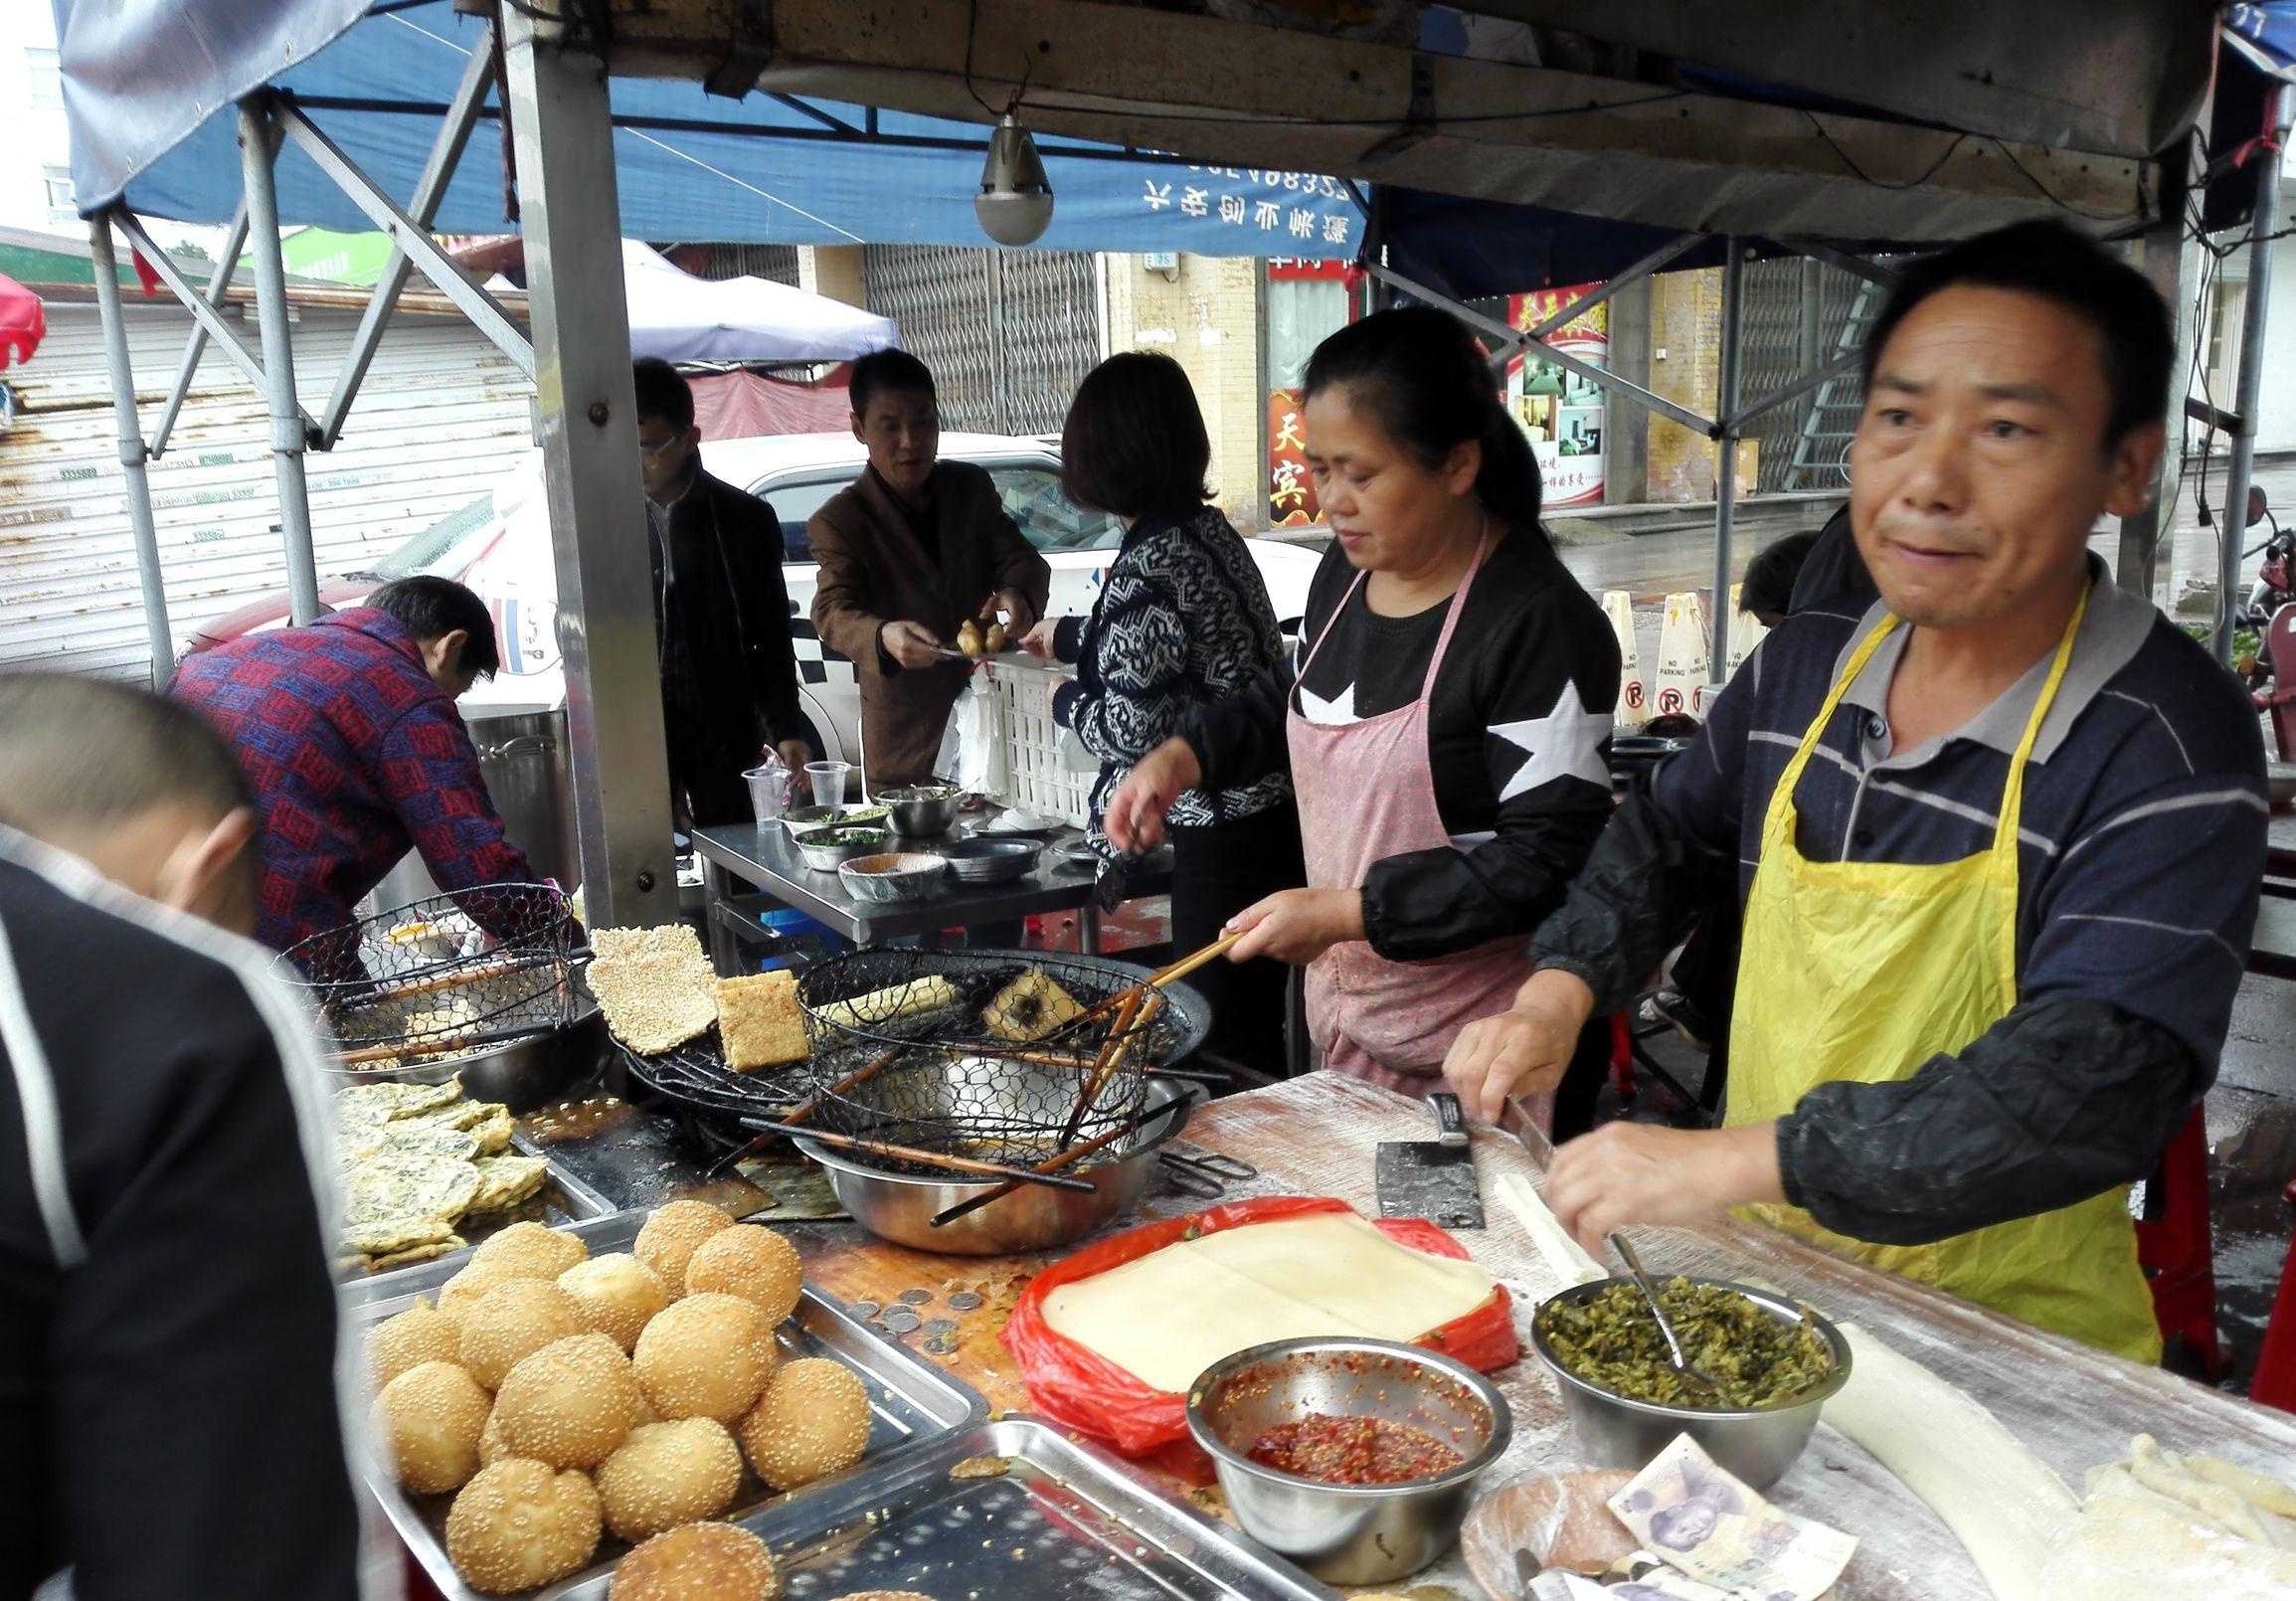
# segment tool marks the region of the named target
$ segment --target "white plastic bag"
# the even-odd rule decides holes
[[[939,771],[972,794],[996,797],[1008,795],[1011,787],[1008,759],[1000,725],[1000,706],[995,689],[983,681],[984,675],[976,672],[968,682],[951,711]]]

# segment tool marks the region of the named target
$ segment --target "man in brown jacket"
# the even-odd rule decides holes
[[[871,789],[932,778],[951,708],[968,679],[968,665],[945,658],[963,621],[1001,613],[1009,636],[1017,640],[1044,613],[1051,570],[1006,514],[987,471],[972,463],[938,460],[939,427],[936,390],[929,368],[906,352],[887,349],[855,362],[850,381],[853,432],[868,450],[868,463],[857,482],[826,502],[808,522],[807,537],[819,570],[811,617],[823,644],[854,662],[860,683],[865,774]]]

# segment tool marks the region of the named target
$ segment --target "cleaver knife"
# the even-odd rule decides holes
[[[1457,1095],[1437,1091],[1425,1098],[1436,1123],[1437,1140],[1425,1142],[1382,1142],[1376,1148],[1375,1188],[1381,1216],[1422,1218],[1450,1228],[1481,1229],[1486,1223],[1465,1117]]]
[[[1504,1104],[1499,1120],[1499,1127],[1515,1138],[1538,1170],[1543,1173],[1549,1169],[1554,1156],[1554,1147],[1546,1133],[1519,1099],[1509,1098]]]

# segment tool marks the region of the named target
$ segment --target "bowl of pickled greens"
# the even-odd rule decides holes
[[[1720,1387],[1709,1391],[1676,1371],[1651,1308],[1632,1279],[1605,1279],[1568,1290],[1544,1302],[1532,1320],[1532,1346],[1556,1377],[1587,1465],[1640,1470],[1678,1434],[1688,1433],[1720,1464],[1756,1490],[1777,1482],[1806,1446],[1824,1404],[1850,1376],[1851,1352],[1838,1328],[1805,1305],[1755,1287],[1718,1280],[1678,1276],[1658,1280],[1660,1298],[1691,1363],[1712,1376]]]

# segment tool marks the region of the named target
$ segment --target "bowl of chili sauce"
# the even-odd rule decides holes
[[[1211,1457],[1226,1501],[1247,1533],[1328,1583],[1352,1587],[1389,1582],[1431,1564],[1455,1542],[1477,1479],[1505,1450],[1512,1426],[1507,1404],[1491,1382],[1464,1364],[1421,1346],[1345,1336],[1321,1336],[1277,1341],[1248,1348],[1209,1367],[1190,1389],[1186,1415],[1196,1443]]]

